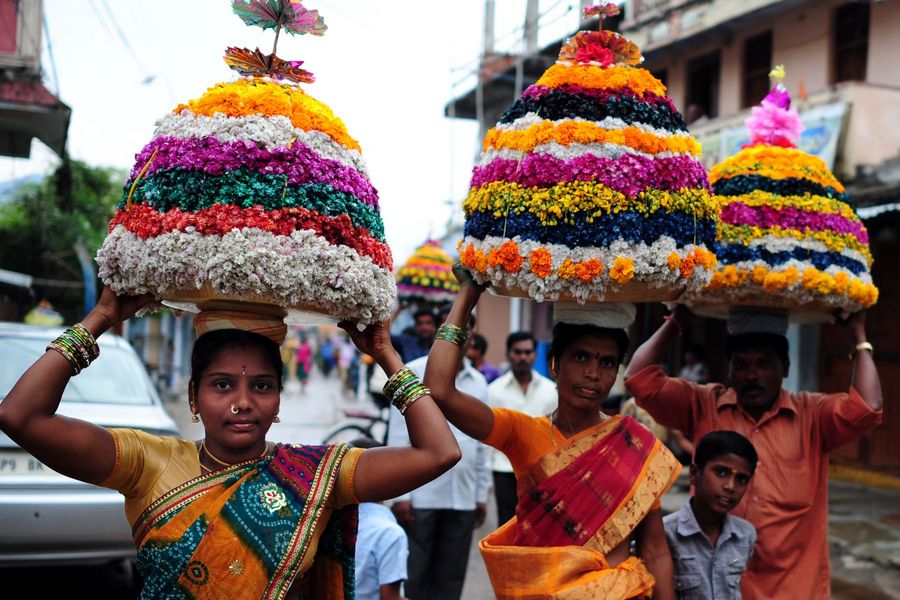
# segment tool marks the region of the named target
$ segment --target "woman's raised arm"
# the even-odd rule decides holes
[[[354,490],[359,501],[382,501],[402,495],[434,479],[455,465],[461,458],[460,449],[444,417],[429,395],[420,397],[403,412],[409,432],[411,447],[370,449],[363,453],[358,462],[354,479]],[[349,335],[359,350],[373,357],[382,369],[391,377],[403,369],[404,364],[391,344],[388,323],[371,324],[362,331],[358,330],[354,324],[346,322],[339,324]]]
[[[493,413],[489,406],[482,401],[460,391],[456,387],[455,382],[464,348],[457,344],[442,337],[439,332],[430,350],[425,373],[425,384],[430,388],[434,399],[448,420],[468,436],[480,441],[485,439],[490,433],[494,424]],[[460,282],[460,290],[442,327],[447,326],[465,331],[470,314],[479,300],[482,289],[457,271]]]
[[[91,483],[99,483],[111,472],[115,459],[115,446],[112,436],[106,429],[85,421],[58,415],[57,411],[64,390],[74,372],[72,363],[57,350],[48,349],[22,376],[0,404],[0,429],[24,449],[52,469],[67,476]],[[105,288],[96,306],[80,324],[95,338],[114,325],[130,317],[138,310],[152,301],[150,296],[117,296],[110,289]]]

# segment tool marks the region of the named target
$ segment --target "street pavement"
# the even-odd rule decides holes
[[[829,491],[829,535],[831,547],[832,581],[832,599],[837,600],[900,600],[900,491],[891,490],[831,480]],[[363,421],[346,417],[344,410],[378,412],[373,404],[343,390],[335,374],[326,379],[318,371],[314,371],[304,391],[296,380],[288,382],[283,390],[280,414],[281,422],[273,425],[268,436],[272,441],[312,444],[321,444],[329,433],[344,424]],[[478,549],[478,541],[497,527],[496,507],[492,498],[488,504],[488,514],[484,525],[474,532],[467,577],[463,591],[463,599],[481,600],[493,598],[488,576]],[[203,435],[202,423],[191,423],[186,391],[168,397],[164,405],[178,424],[183,436],[189,439],[200,439]],[[661,501],[664,513],[676,511],[689,499],[686,469],[681,478]]]

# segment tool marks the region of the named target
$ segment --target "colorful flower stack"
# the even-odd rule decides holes
[[[398,297],[402,303],[408,304],[421,303],[435,305],[441,305],[452,301],[459,289],[458,281],[452,271],[453,259],[443,249],[437,241],[429,240],[420,246],[397,273],[397,281]]]
[[[872,263],[868,235],[843,187],[821,159],[795,148],[803,127],[788,93],[782,84],[783,67],[776,67],[771,75],[778,83],[758,107],[754,107],[747,123],[752,140],[740,152],[713,167],[709,173],[715,200],[720,204],[719,244],[716,250],[719,265],[706,289],[685,297],[685,302],[701,314],[724,318],[731,306],[739,305],[788,310],[793,321],[826,321],[838,309],[845,315],[873,305],[879,296],[869,272]]]
[[[285,308],[289,323],[319,313],[332,318],[372,322],[388,319],[395,295],[391,252],[386,242],[376,190],[370,182],[360,148],[328,106],[308,95],[294,81],[312,82],[311,74],[299,68],[300,61],[290,61],[230,47],[225,60],[245,77],[211,87],[202,96],[179,106],[158,121],[152,141],[139,153],[98,258],[102,281],[118,292],[149,293],[180,309],[212,302],[253,302]],[[325,29],[320,17],[296,3],[275,1],[277,26],[319,34]],[[234,9],[249,24],[261,25],[259,14],[245,9],[269,9],[265,2],[236,0]]]
[[[479,283],[489,283],[499,294],[531,297],[536,300],[621,301],[671,300],[687,289],[697,289],[708,281],[716,260],[710,249],[715,239],[716,208],[710,197],[706,172],[699,160],[701,150],[670,99],[663,84],[638,65],[643,59],[637,46],[618,34],[602,30],[578,33],[563,46],[558,61],[528,88],[485,137],[480,162],[474,169],[470,190],[465,202],[465,237],[460,246],[460,262]],[[614,4],[586,10],[603,18],[619,11]]]

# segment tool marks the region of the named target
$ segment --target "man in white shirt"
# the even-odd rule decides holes
[[[483,523],[491,480],[488,462],[488,448],[450,425],[463,454],[459,463],[439,477],[405,496],[395,499],[392,509],[409,536],[410,548],[406,594],[411,600],[458,600],[461,596],[474,530]],[[465,358],[456,378],[457,389],[478,398],[485,399],[487,395],[487,383],[483,376]],[[405,420],[396,408],[392,407],[389,425],[388,446],[410,446]],[[410,369],[423,379],[428,356],[424,356],[408,363]]]
[[[532,416],[549,415],[557,406],[558,401],[556,384],[533,369],[536,356],[536,345],[534,337],[528,332],[520,331],[509,334],[506,341],[507,358],[510,368],[506,373],[488,385],[488,404],[493,408],[504,408],[523,412]],[[514,516],[517,502],[517,483],[511,464],[504,454],[495,450],[491,450],[491,464],[498,515],[498,525],[502,525]]]

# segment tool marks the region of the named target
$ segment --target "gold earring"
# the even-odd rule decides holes
[[[192,414],[191,419],[191,423],[198,423],[200,420],[198,414],[193,411],[196,407],[196,397],[195,386],[193,380],[190,380],[188,388],[188,395],[189,405]]]
[[[551,357],[550,364],[550,370],[552,377],[556,378],[557,374],[556,363],[555,357]]]
[[[273,423],[280,423],[281,421],[280,417],[277,415],[276,414],[273,420]]]

